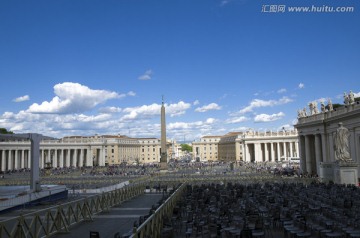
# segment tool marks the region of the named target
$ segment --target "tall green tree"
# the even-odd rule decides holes
[[[15,134],[11,131],[9,131],[5,128],[0,128],[0,134]]]
[[[191,146],[187,144],[181,144],[181,147],[182,151],[192,152],[192,146]]]

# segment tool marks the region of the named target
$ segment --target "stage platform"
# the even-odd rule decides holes
[[[8,211],[13,210],[24,207],[27,207],[43,203],[48,203],[53,202],[60,199],[65,199],[68,195],[68,191],[65,185],[41,185],[41,190],[37,192],[31,192],[29,184],[28,186],[0,186],[0,213],[4,213]]]

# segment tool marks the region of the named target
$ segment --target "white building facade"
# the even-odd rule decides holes
[[[199,157],[204,160],[221,161],[232,162],[230,161],[260,162],[274,162],[287,161],[291,158],[299,157],[298,135],[296,130],[285,130],[274,132],[269,131],[267,132],[250,131],[243,132],[230,132],[222,136],[204,136],[197,142],[193,142],[193,152],[194,156]]]
[[[41,169],[46,168],[87,167],[111,165],[112,164],[118,164],[122,162],[133,163],[140,157],[140,145],[138,140],[122,136],[95,136],[89,137],[73,136],[71,137],[65,137],[59,140],[42,140],[40,143],[40,151],[39,166]],[[5,141],[0,141],[0,171],[4,171],[24,169],[31,169],[30,145],[30,141],[23,140],[13,141]]]
[[[218,144],[221,138],[221,136],[204,136],[198,141],[196,141],[192,142],[193,152],[193,158],[195,159],[197,158],[202,161],[218,161]]]
[[[348,129],[350,135],[348,139],[351,158],[360,166],[360,106],[359,102],[354,102],[354,103],[342,106],[332,110],[332,108],[321,112],[310,112],[309,115],[303,114],[298,119],[298,123],[294,126],[297,128],[299,136],[299,142],[301,162],[301,167],[303,171],[309,174],[320,174],[320,166],[322,162],[335,162],[334,143],[334,136],[340,122],[342,123],[344,127]],[[360,174],[359,168],[357,173]]]
[[[290,158],[299,157],[298,134],[296,130],[283,130],[275,132],[270,131],[266,132],[262,132],[250,131],[246,132],[242,135],[241,142],[243,159],[241,160],[248,162],[273,162],[288,161]]]

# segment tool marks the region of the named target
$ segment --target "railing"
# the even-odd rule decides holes
[[[311,115],[304,117],[298,118],[298,124],[299,124],[318,121],[331,119],[331,118],[360,109],[360,102],[356,102],[355,104],[348,105],[336,108],[333,111],[321,112],[317,114]]]
[[[160,234],[163,227],[164,218],[170,218],[173,212],[173,210],[178,200],[180,199],[183,192],[186,187],[186,183],[184,183],[180,185],[180,186],[157,210],[153,212],[153,214],[144,222],[138,227],[134,227],[133,232],[133,234],[129,237],[132,238],[157,237],[160,237]]]
[[[41,191],[32,193],[24,192],[17,194],[8,195],[8,197],[6,198],[2,198],[2,200],[0,200],[0,211],[1,211],[14,207],[18,206],[22,206],[24,204],[30,203],[36,200],[44,198],[49,198],[51,201],[50,197],[51,195],[55,195],[58,193],[67,191],[66,190],[66,186],[59,186],[51,187],[43,186]]]
[[[185,183],[193,185],[196,184],[200,184],[223,183],[225,184],[229,182],[232,183],[248,184],[257,183],[265,183],[269,182],[280,183],[296,183],[309,184],[317,180],[313,178],[288,177],[283,177],[267,173],[242,172],[238,174],[220,175],[194,175],[186,177],[171,176],[161,176],[153,178],[148,184],[151,187],[161,185],[174,186],[179,183]]]
[[[0,221],[0,237],[5,238],[48,237],[60,232],[69,232],[70,227],[83,221],[92,220],[94,215],[104,211],[108,211],[112,207],[119,204],[124,201],[143,193],[145,188],[145,185],[141,183],[136,185],[100,194],[70,202],[60,205],[41,210],[14,218],[6,220]]]

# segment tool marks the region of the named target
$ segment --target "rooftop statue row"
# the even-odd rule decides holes
[[[298,110],[298,118],[306,117],[309,116],[313,115],[318,114],[320,113],[317,106],[317,102],[315,101],[309,103],[309,111],[308,113],[306,107],[303,108]],[[321,109],[321,113],[324,113],[328,111],[333,111],[333,105],[331,99],[328,99],[327,110],[323,100],[320,104]]]
[[[331,99],[328,99],[328,103],[326,107],[324,101],[320,102],[320,111],[318,110],[317,103],[316,101],[310,102],[308,106],[309,106],[309,110],[308,112],[306,107],[302,108],[304,109],[299,109],[298,112],[298,118],[301,118],[317,114],[322,113],[328,112],[329,111],[333,111],[333,105]],[[355,103],[355,99],[354,94],[350,89],[350,91],[348,95],[345,91],[344,94],[344,104],[346,105],[350,105]]]
[[[354,93],[350,90],[349,94],[346,94],[346,92],[344,92],[344,97],[343,95],[344,99],[344,104],[347,105],[354,104],[355,102],[355,100]]]

